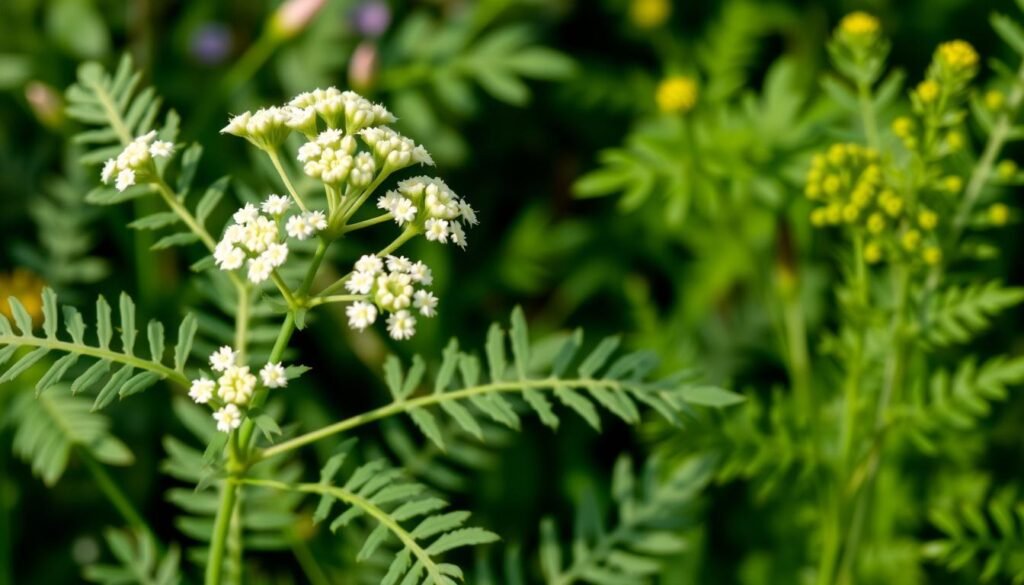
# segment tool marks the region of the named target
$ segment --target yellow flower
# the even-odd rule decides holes
[[[693,78],[686,76],[673,76],[665,79],[659,84],[656,94],[657,105],[663,113],[686,113],[693,109],[697,102],[698,96],[698,84]]]
[[[936,55],[939,61],[951,70],[955,72],[965,72],[972,71],[977,65],[979,59],[977,53],[971,44],[961,40],[954,40],[940,45],[936,51]]]
[[[659,27],[666,22],[671,12],[671,4],[669,0],[634,0],[630,3],[629,13],[632,24],[636,27],[642,29],[651,29]]]
[[[959,176],[951,175],[943,178],[943,188],[944,188],[951,193],[959,193],[963,186],[963,180]]]
[[[900,138],[906,138],[910,136],[914,129],[913,121],[908,117],[902,116],[895,119],[892,124],[892,130],[895,135]]]
[[[918,223],[921,228],[927,231],[933,230],[938,225],[938,216],[935,212],[928,210],[922,210],[918,215]]]
[[[887,198],[882,204],[884,209],[889,216],[894,218],[899,216],[903,208],[903,200],[899,197],[894,195]]]
[[[852,204],[847,204],[843,209],[842,213],[844,221],[848,223],[854,223],[857,219],[859,215],[860,209],[856,205]]]
[[[841,187],[841,179],[836,175],[827,175],[823,181],[822,188],[825,193],[829,195],[834,195],[838,193]]]
[[[917,85],[916,94],[923,103],[928,103],[932,102],[938,98],[940,91],[940,86],[935,80],[926,80]]]
[[[950,131],[946,136],[946,144],[951,152],[956,152],[961,150],[964,146],[964,137],[960,132],[954,131]]]
[[[928,246],[922,250],[922,257],[926,264],[934,266],[940,263],[942,258],[941,250],[935,246]]]
[[[877,18],[863,11],[855,11],[845,16],[841,21],[839,26],[842,32],[852,36],[863,37],[879,33],[880,25]]]
[[[6,274],[0,274],[0,298],[6,299],[11,296],[19,300],[35,323],[42,319],[41,295],[44,283],[35,273],[23,268],[16,268],[13,272]],[[2,302],[0,306],[0,313],[9,318],[14,318],[7,302]]]
[[[1018,169],[1016,163],[1011,160],[1002,160],[997,166],[997,173],[1000,179],[1004,181],[1011,181],[1015,176]]]
[[[885,227],[885,221],[884,217],[881,213],[875,212],[870,215],[867,222],[867,228],[870,233],[877,234],[883,231]]]
[[[919,245],[921,238],[921,234],[917,230],[911,229],[904,232],[901,238],[901,243],[905,250],[910,251],[914,250]]]
[[[990,110],[996,111],[1001,109],[1005,102],[1005,96],[1000,90],[993,89],[986,92],[984,96],[984,106]]]
[[[882,259],[882,248],[878,243],[872,242],[866,245],[863,252],[865,261],[870,264],[874,264],[878,262]]]
[[[837,203],[831,203],[826,209],[826,219],[829,224],[836,225],[840,223],[842,219],[843,207]]]
[[[839,166],[843,164],[846,159],[848,148],[845,144],[834,144],[829,149],[827,155],[828,161],[835,166]]]
[[[811,224],[816,227],[823,227],[828,223],[827,210],[823,207],[818,207],[811,211],[810,218]]]
[[[988,210],[988,217],[992,224],[998,226],[1003,226],[1008,222],[1010,213],[1009,207],[1001,203],[997,203],[990,206]]]

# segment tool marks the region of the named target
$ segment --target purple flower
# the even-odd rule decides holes
[[[351,15],[351,21],[356,31],[365,37],[374,38],[378,37],[388,29],[391,21],[391,10],[387,3],[381,0],[367,0],[354,9]]]
[[[193,34],[190,44],[190,51],[193,57],[202,64],[211,66],[223,63],[232,50],[233,41],[231,32],[224,24],[211,22],[203,25]]]

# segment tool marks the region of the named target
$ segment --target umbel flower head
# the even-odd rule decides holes
[[[122,192],[133,185],[150,182],[157,177],[156,170],[153,160],[159,158],[169,158],[173,153],[174,147],[171,142],[156,140],[156,132],[152,131],[144,135],[138,137],[128,144],[116,158],[107,159],[100,174],[103,184],[109,184],[113,181],[117,190]]]
[[[377,204],[378,208],[389,212],[398,225],[412,224],[421,228],[427,240],[442,243],[452,242],[464,249],[467,244],[463,223],[469,226],[476,225],[478,221],[475,211],[466,201],[455,194],[442,179],[421,176],[411,178],[399,183],[397,190],[390,191],[379,198]]]
[[[433,283],[431,270],[421,262],[413,262],[402,256],[388,256],[385,261],[376,256],[365,255],[356,262],[354,269],[345,284],[348,291],[356,295],[363,295],[365,300],[353,302],[346,310],[350,326],[360,331],[374,323],[381,312],[389,313],[387,320],[388,333],[397,340],[407,339],[415,335],[416,318],[412,312],[416,312],[425,317],[434,317],[439,300],[425,288]]]
[[[212,404],[216,409],[213,415],[219,431],[229,432],[239,427],[245,415],[244,409],[250,402],[254,394],[261,384],[266,389],[282,388],[287,386],[288,373],[281,363],[267,363],[260,370],[258,375],[251,373],[249,366],[241,364],[238,352],[229,346],[223,346],[209,356],[209,364],[216,376],[215,380],[204,375],[192,381],[188,394],[197,404]]]

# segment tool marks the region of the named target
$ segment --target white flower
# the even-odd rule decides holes
[[[289,236],[297,239],[304,240],[313,234],[313,230],[307,221],[304,214],[299,214],[290,217],[286,223],[286,231]]]
[[[265,386],[269,388],[279,388],[287,386],[287,379],[285,370],[280,363],[268,363],[260,370],[260,376]]]
[[[317,135],[316,143],[320,145],[335,147],[340,143],[343,135],[342,131],[335,129],[328,129]]]
[[[222,372],[235,365],[237,358],[236,352],[229,346],[221,346],[215,353],[211,354],[209,359],[212,369],[219,372]]]
[[[215,388],[215,383],[211,380],[204,378],[192,381],[189,392],[189,397],[199,404],[205,404],[211,399]]]
[[[149,148],[147,139],[149,135],[137,138],[126,146],[118,156],[117,161],[118,166],[122,168],[138,168],[150,160]]]
[[[436,313],[436,308],[439,300],[430,292],[423,290],[415,291],[413,305],[423,315],[427,317],[433,317]]]
[[[239,248],[234,246],[231,242],[225,241],[221,241],[215,248],[213,256],[218,267],[222,270],[235,270],[239,268],[243,265],[246,258],[245,253]]]
[[[170,156],[173,152],[174,148],[173,143],[166,141],[154,141],[149,147],[149,152],[152,157],[162,158]]]
[[[297,159],[301,162],[305,163],[320,157],[322,150],[321,146],[315,142],[309,142],[299,147]]]
[[[363,255],[355,264],[355,270],[369,273],[375,275],[383,270],[383,261],[378,257],[374,255]]]
[[[251,112],[244,112],[242,114],[232,117],[227,125],[219,131],[222,133],[226,133],[241,137],[247,137],[247,125],[251,116]]]
[[[418,261],[409,267],[408,272],[413,281],[428,286],[433,283],[432,273],[429,267],[421,261]]]
[[[384,195],[380,196],[377,201],[377,207],[385,211],[393,212],[395,207],[403,198],[394,191],[389,191]]]
[[[241,423],[242,416],[237,406],[233,404],[228,404],[213,413],[213,418],[217,421],[217,430],[226,433],[238,428]]]
[[[325,230],[328,226],[326,215],[321,211],[314,211],[307,214],[307,222],[312,226],[314,230],[319,231]]]
[[[418,210],[409,199],[401,198],[400,199],[392,210],[395,220],[398,225],[403,225],[404,223],[413,221],[415,218]]]
[[[268,246],[266,250],[262,253],[260,257],[274,268],[281,266],[286,260],[288,256],[288,249],[286,245],[282,243],[276,243]]]
[[[443,243],[447,242],[449,233],[447,220],[434,218],[430,218],[424,223],[425,231],[425,236],[427,240]]]
[[[412,264],[410,260],[403,256],[388,255],[387,258],[387,267],[390,272],[408,272],[411,268]]]
[[[272,193],[261,205],[263,212],[271,215],[278,216],[282,215],[287,211],[291,204],[289,197],[273,194]]]
[[[378,276],[376,280],[376,289],[374,295],[375,302],[381,307],[389,311],[395,311],[406,308],[410,305],[413,293],[412,280],[410,276],[403,272],[393,272],[389,274]]]
[[[373,157],[368,153],[364,152],[356,155],[349,177],[351,184],[355,187],[364,187],[372,181],[376,169],[376,165]]]
[[[129,168],[125,168],[120,170],[117,175],[115,186],[118,191],[122,192],[131,186],[135,185],[136,181],[136,176],[135,171]]]
[[[411,338],[415,333],[416,319],[407,310],[401,310],[390,315],[387,320],[387,327],[389,335],[396,340],[402,340]]]
[[[461,225],[458,221],[452,221],[449,227],[450,236],[453,243],[454,243],[464,250],[467,244],[466,237]]]
[[[254,220],[245,224],[243,235],[242,243],[250,252],[259,253],[263,251],[272,244],[276,243],[279,235],[276,223],[264,216],[257,215]]]
[[[463,219],[470,225],[478,225],[478,220],[475,211],[465,200],[460,200],[458,204],[459,208],[459,212]]]
[[[269,277],[274,268],[268,260],[263,255],[249,260],[248,265],[248,271],[247,276],[250,281],[257,284],[266,281]]]
[[[245,229],[243,225],[235,224],[231,224],[226,229],[222,241],[228,242],[233,244],[241,242],[245,237]]]
[[[374,281],[374,273],[361,271],[355,271],[345,283],[345,288],[350,292],[354,294],[368,294],[372,288]]]
[[[288,107],[284,108],[286,119],[285,123],[288,127],[301,132],[315,132],[316,126],[315,117],[316,119],[316,112],[314,108],[308,106],[303,108],[297,107]]]
[[[373,304],[363,301],[358,301],[346,307],[346,313],[348,317],[350,326],[355,329],[362,330],[374,323],[377,317],[377,309]]]
[[[233,214],[233,219],[235,223],[244,225],[255,221],[259,216],[259,210],[251,203],[247,203]]]
[[[248,366],[231,366],[217,379],[217,394],[224,401],[229,403],[244,404],[248,402],[254,392],[257,381],[255,375],[251,374]]]
[[[108,159],[105,163],[101,172],[101,179],[104,184],[108,184],[113,177],[117,169],[117,165],[115,159]]]

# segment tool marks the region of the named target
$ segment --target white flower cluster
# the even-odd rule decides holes
[[[352,294],[366,295],[369,301],[358,301],[351,304],[346,310],[350,326],[361,331],[375,322],[379,311],[388,311],[387,326],[389,336],[399,340],[408,339],[415,334],[416,318],[409,309],[416,309],[422,316],[433,317],[436,313],[438,300],[432,293],[424,289],[416,289],[415,285],[428,286],[433,282],[431,270],[422,262],[411,262],[408,258],[397,256],[388,256],[386,262],[376,256],[364,255],[356,262],[354,271],[345,283],[347,290]]]
[[[103,183],[108,184],[113,180],[118,191],[122,191],[142,180],[155,171],[151,163],[154,158],[167,158],[173,154],[174,147],[171,142],[156,140],[156,132],[152,131],[136,138],[124,148],[122,152],[115,158],[108,159],[102,168],[101,177]]]
[[[295,124],[302,121],[303,116],[292,109],[274,106],[266,108],[262,108],[254,112],[247,112],[234,116],[220,132],[230,134],[244,138],[259,148],[267,150],[273,150],[285,140]]]
[[[365,153],[356,154],[357,145],[353,136],[344,136],[341,130],[329,129],[322,132],[313,140],[303,145],[298,152],[298,160],[303,163],[303,170],[309,176],[331,184],[339,184],[351,178],[353,186],[360,187],[369,184],[376,169],[372,156]],[[367,161],[370,165],[368,177],[363,171],[353,172],[356,167],[365,168]]]
[[[216,265],[223,270],[234,270],[247,266],[247,278],[254,283],[260,283],[268,279],[273,271],[287,260],[289,250],[282,237],[280,223],[291,202],[287,197],[272,195],[257,208],[254,204],[247,204],[233,214],[233,223],[227,227],[221,240],[216,246],[213,254]],[[285,230],[290,238],[305,239],[328,226],[326,216],[319,210],[292,215],[286,222]]]
[[[315,112],[323,119],[328,128],[339,128],[342,121],[348,133],[353,133],[365,127],[394,123],[396,119],[384,106],[373,103],[352,91],[341,91],[333,86],[326,89],[319,89],[299,94],[289,102],[288,106],[306,112]]]
[[[378,199],[377,206],[382,209],[391,213],[398,225],[413,222],[421,225],[428,240],[443,243],[452,242],[464,249],[467,243],[463,223],[472,226],[478,223],[476,213],[466,201],[458,196],[440,179],[422,176],[411,178],[401,182],[396,191],[390,191]]]
[[[434,166],[434,161],[425,148],[417,144],[411,139],[403,136],[389,127],[383,126],[362,129],[359,133],[364,141],[372,150],[375,157],[381,162],[382,166],[386,166],[393,170],[401,169],[416,163]]]
[[[211,368],[220,374],[216,381],[205,377],[192,381],[188,395],[198,404],[206,404],[215,398],[224,405],[213,413],[218,429],[224,433],[239,428],[242,420],[242,413],[239,406],[245,406],[250,401],[259,381],[267,388],[279,388],[287,386],[287,377],[284,367],[279,363],[268,363],[259,372],[260,380],[250,372],[250,367],[238,365],[238,353],[229,346],[223,346],[211,355],[209,359]]]

